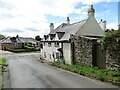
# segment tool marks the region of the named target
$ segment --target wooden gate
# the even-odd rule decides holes
[[[100,44],[97,43],[93,45],[92,55],[93,57],[93,63],[92,61],[93,66],[96,66],[100,68],[106,68],[106,54],[104,50],[102,49]]]

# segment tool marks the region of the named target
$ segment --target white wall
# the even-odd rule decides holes
[[[106,21],[102,21],[100,22],[99,23],[99,24],[103,30],[104,32],[106,29]]]
[[[65,61],[67,64],[71,64],[71,48],[70,43],[63,43],[63,53],[65,60]]]
[[[103,36],[104,35],[104,31],[101,29],[100,25],[99,25],[94,17],[90,17],[85,23],[81,29],[75,34],[80,35],[84,35],[97,36]]]
[[[41,57],[49,61],[53,61],[54,59],[52,54],[58,52],[58,50],[57,49],[61,47],[61,43],[59,43],[59,47],[56,47],[54,46],[55,42],[51,42],[51,46],[48,46],[48,42],[45,42],[45,47],[43,43],[43,49],[41,51]],[[46,59],[44,56],[44,52],[46,52]],[[50,53],[51,55],[51,60],[50,57]]]
[[[49,61],[53,61],[54,59],[52,55],[54,51],[54,53],[59,51],[57,51],[58,48],[62,48],[62,44],[60,43],[59,42],[59,47],[55,47],[53,42],[52,44],[51,42],[51,47],[48,46],[48,42],[44,43],[47,45],[44,46],[43,44],[43,49],[41,49],[41,57]],[[67,64],[71,64],[71,52],[70,43],[63,43],[63,53],[65,61]],[[44,57],[44,52],[46,52],[46,54],[47,58]],[[51,55],[51,60],[50,57],[50,53]]]

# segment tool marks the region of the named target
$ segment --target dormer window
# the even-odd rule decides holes
[[[66,32],[57,32],[58,39],[60,40],[63,36],[65,33]]]

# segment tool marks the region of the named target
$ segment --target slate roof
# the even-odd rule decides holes
[[[58,36],[60,37],[60,40],[59,41],[69,40],[70,38],[70,34],[75,34],[84,24],[87,20],[86,19],[72,24],[63,23],[55,29],[51,31],[48,35],[50,36],[50,34],[57,34],[58,31],[59,33],[60,33],[60,32],[65,34],[63,35],[63,34],[59,34],[63,36]],[[53,40],[52,39],[52,41],[53,41]]]
[[[55,29],[50,32],[49,34],[56,34],[56,32],[65,32],[60,30],[64,27],[69,25],[67,23],[63,23]]]
[[[37,41],[35,39],[26,37],[19,37],[15,39],[17,40],[14,42],[20,43],[36,43]],[[1,43],[13,43],[14,41],[13,42],[10,38],[12,37],[8,37],[6,38],[2,40],[1,39]]]
[[[10,38],[12,37],[8,37],[4,39],[0,42],[3,43],[12,43],[11,39]],[[21,41],[17,39],[16,40],[17,43],[21,43]]]
[[[34,39],[33,38],[25,37],[19,37],[19,38],[21,42],[32,43],[36,43],[38,41]]]

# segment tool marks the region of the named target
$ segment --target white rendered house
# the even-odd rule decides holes
[[[66,63],[70,64],[72,63],[71,60],[71,51],[70,36],[71,34],[80,36],[95,37],[100,37],[104,35],[104,31],[106,28],[106,22],[102,22],[102,20],[99,24],[96,20],[94,16],[95,12],[94,7],[93,9],[93,5],[90,5],[89,9],[88,10],[88,18],[84,20],[70,24],[70,20],[68,16],[67,19],[67,23],[63,23],[56,28],[54,30],[54,25],[52,22],[50,25],[50,33],[48,35],[44,35],[44,37],[42,41],[43,47],[41,50],[41,57],[45,59],[51,61],[55,61],[53,60],[59,59],[60,53],[58,50],[60,47],[63,51],[63,55]]]

